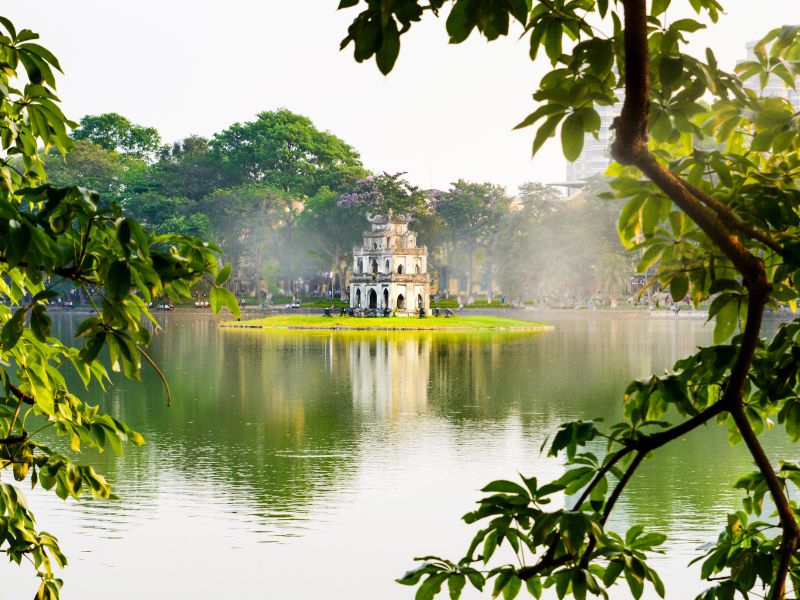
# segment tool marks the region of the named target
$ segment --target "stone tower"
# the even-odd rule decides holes
[[[410,218],[404,215],[395,216],[390,209],[388,214],[367,217],[372,229],[363,233],[363,246],[354,248],[353,274],[350,285],[350,304],[352,308],[374,309],[388,308],[402,315],[417,314],[421,306],[428,313],[430,308],[429,283],[427,268],[427,248],[416,246],[416,233],[408,229]]]

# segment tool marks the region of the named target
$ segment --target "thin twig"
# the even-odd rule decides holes
[[[168,382],[164,374],[153,360],[147,353],[144,349],[137,345],[137,348],[151,366],[159,376],[165,388],[167,396],[167,406],[171,408],[171,394]]]

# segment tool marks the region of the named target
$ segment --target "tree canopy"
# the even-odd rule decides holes
[[[96,116],[87,115],[82,118],[79,125],[72,133],[72,137],[76,140],[88,140],[109,151],[117,151],[124,155],[128,155],[143,159],[153,159],[161,144],[160,136],[155,128],[136,125],[126,118],[116,113],[107,113]]]
[[[800,161],[800,116],[786,98],[764,96],[742,82],[753,77],[762,90],[773,77],[794,88],[800,56],[800,27],[786,26],[770,31],[754,48],[756,60],[738,64],[734,73],[724,72],[709,48],[702,59],[683,52],[689,34],[718,19],[723,7],[717,0],[688,0],[699,18],[667,19],[666,8],[680,4],[669,0],[573,0],[426,0],[341,0],[339,8],[360,7],[341,46],[353,44],[356,61],[374,57],[381,72],[390,72],[398,55],[401,37],[421,18],[449,6],[446,27],[452,44],[463,42],[475,29],[489,40],[510,34],[514,22],[527,40],[532,60],[543,50],[552,67],[532,96],[538,105],[517,127],[537,126],[533,141],[534,154],[558,131],[565,158],[573,160],[580,154],[586,134],[597,135],[601,123],[595,107],[623,101],[621,114],[614,122],[612,197],[626,200],[618,221],[619,237],[628,248],[642,253],[638,269],[657,268],[656,282],[669,287],[673,299],[689,296],[695,304],[711,298],[710,316],[715,318],[714,344],[676,363],[668,374],[630,383],[623,398],[625,420],[606,428],[590,419],[565,423],[553,437],[547,453],[564,458],[565,474],[551,483],[533,477],[489,483],[476,509],[463,517],[467,523],[483,523],[463,558],[455,561],[431,556],[399,581],[418,587],[417,599],[433,598],[446,583],[452,598],[458,598],[467,583],[480,589],[491,583],[493,596],[516,597],[524,585],[535,598],[551,587],[558,597],[604,596],[615,583],[623,579],[636,599],[648,584],[663,598],[666,587],[648,563],[649,552],[658,551],[666,536],[635,523],[627,532],[613,531],[606,523],[643,461],[663,446],[706,424],[727,426],[731,442],[745,444],[757,469],[735,482],[742,493],[742,509],[729,515],[716,542],[698,558],[709,586],[699,599],[763,596],[776,600],[800,594],[800,509],[789,493],[800,485],[800,465],[789,457],[780,461],[768,456],[758,436],[777,419],[793,442],[800,438],[798,339],[800,320],[782,324],[770,341],[759,338],[764,312],[788,302],[794,310],[800,290],[798,172]],[[506,546],[519,564],[495,564],[495,550]],[[761,515],[765,496],[775,505],[775,517]]]
[[[561,262],[563,278],[551,278],[539,286],[524,285],[513,273],[525,273],[531,259],[500,239],[503,223],[518,222],[516,241],[530,239],[535,225],[520,212],[526,194],[538,185],[554,200],[561,197],[554,189],[531,183],[521,188],[517,199],[503,187],[490,182],[456,181],[448,190],[423,190],[409,183],[405,173],[369,172],[362,165],[356,151],[332,133],[320,132],[307,117],[282,110],[262,113],[251,123],[233,125],[207,139],[196,135],[160,147],[152,160],[105,148],[89,140],[77,140],[66,156],[55,150],[42,154],[49,180],[56,185],[78,185],[99,191],[103,205],[118,201],[124,213],[157,232],[197,236],[220,247],[234,266],[229,286],[239,294],[264,299],[265,295],[299,295],[320,290],[334,273],[334,288],[346,293],[347,270],[352,265],[352,248],[360,241],[367,214],[393,211],[410,215],[421,244],[427,245],[431,254],[430,265],[445,296],[454,285],[461,290],[479,289],[491,295],[498,282],[509,300],[581,303],[598,291],[607,296],[609,291],[595,269],[583,278],[575,272],[585,270],[584,258],[596,262],[591,243],[568,264]],[[599,220],[593,228],[588,220],[581,221],[587,239],[614,237],[618,208],[609,207],[612,219]],[[298,149],[297,160],[312,165],[289,172],[277,153],[315,138],[315,155]],[[565,221],[578,215],[558,209],[548,223],[548,227],[568,231]],[[603,261],[603,266],[620,265],[622,251],[614,248]],[[627,291],[626,271],[619,279]],[[253,172],[253,157],[258,155],[258,168]],[[218,140],[226,139],[223,152]],[[537,237],[547,232],[539,226]]]
[[[214,136],[210,143],[212,151],[226,166],[230,176],[235,183],[258,182],[266,183],[285,191],[312,195],[323,186],[334,189],[346,182],[365,174],[357,152],[347,144],[332,134],[317,130],[309,119],[285,109],[259,113],[255,121],[235,124]]]

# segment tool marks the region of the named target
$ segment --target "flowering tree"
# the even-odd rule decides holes
[[[358,62],[374,57],[383,73],[391,71],[400,50],[400,36],[426,13],[437,15],[445,4],[451,7],[446,25],[452,43],[461,43],[476,29],[490,40],[509,34],[512,21],[520,26],[534,60],[542,48],[553,69],[541,80],[533,98],[540,104],[518,126],[538,125],[533,142],[534,154],[558,129],[565,158],[573,161],[581,152],[586,134],[597,135],[601,124],[595,104],[613,105],[620,95],[624,106],[614,125],[612,194],[627,201],[619,219],[619,237],[629,248],[641,250],[640,273],[657,264],[659,280],[676,299],[689,295],[696,304],[713,296],[714,344],[676,363],[671,373],[630,383],[623,398],[625,420],[606,429],[587,419],[563,424],[550,442],[549,455],[564,457],[568,470],[555,481],[543,483],[535,477],[489,483],[477,509],[464,517],[468,523],[484,523],[461,560],[430,557],[400,580],[418,587],[417,600],[432,598],[446,583],[454,599],[468,583],[480,590],[491,582],[494,597],[515,598],[523,586],[535,597],[551,587],[559,597],[603,596],[621,578],[638,599],[648,583],[663,597],[666,588],[646,559],[666,538],[638,523],[622,534],[605,526],[643,461],[667,444],[708,423],[727,426],[732,443],[744,442],[757,468],[736,482],[743,495],[742,509],[730,515],[715,545],[702,557],[702,576],[710,584],[702,599],[762,596],[777,600],[800,594],[800,509],[788,491],[800,485],[800,464],[790,459],[779,461],[766,454],[758,436],[776,417],[792,441],[800,440],[800,319],[782,325],[770,341],[759,338],[764,310],[786,302],[794,307],[800,288],[800,116],[786,99],[762,96],[744,85],[741,78],[755,78],[762,89],[773,76],[793,87],[800,55],[800,27],[788,26],[770,31],[755,47],[756,60],[738,65],[736,74],[721,70],[711,49],[702,60],[682,52],[688,34],[705,26],[699,19],[666,19],[667,0],[577,0],[341,0],[340,8],[362,6],[342,45],[353,43]],[[716,23],[722,8],[718,0],[688,0],[700,17]],[[492,560],[499,546],[507,546],[519,559],[518,564],[497,564]],[[552,509],[557,494],[576,495],[575,502]],[[761,516],[765,496],[775,505],[775,518]],[[600,437],[607,443],[602,453],[595,443]]]
[[[395,213],[405,213],[414,214],[422,208],[424,203],[424,197],[420,190],[404,179],[405,171],[392,174],[384,172],[378,175],[370,175],[355,182],[351,191],[342,195],[336,203],[339,208],[351,211],[357,211],[362,214],[384,214],[392,209]]]

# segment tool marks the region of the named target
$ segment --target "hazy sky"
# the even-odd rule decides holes
[[[407,33],[395,71],[383,78],[373,62],[358,64],[352,59],[352,45],[342,53],[337,49],[356,10],[335,11],[338,0],[135,0],[35,0],[5,5],[3,13],[19,27],[28,27],[40,33],[44,44],[56,53],[65,69],[58,88],[67,115],[76,120],[85,114],[119,112],[137,123],[157,127],[165,141],[171,142],[191,134],[209,136],[235,122],[252,119],[257,112],[284,107],[310,117],[319,128],[329,130],[356,147],[368,168],[408,172],[409,179],[419,186],[445,188],[456,178],[502,183],[512,190],[523,181],[564,181],[566,166],[555,138],[531,161],[530,146],[533,130],[511,131],[512,127],[533,109],[531,94],[549,63],[529,61],[525,42],[514,38],[488,43],[474,34],[464,45],[448,46],[443,20],[427,19]],[[729,14],[709,29],[694,34],[697,50],[712,46],[723,67],[729,68],[746,53],[744,44],[776,26],[800,21],[800,0],[727,0]],[[685,16],[672,8],[670,18]]]

